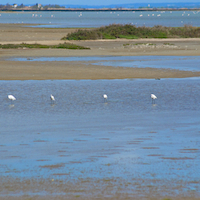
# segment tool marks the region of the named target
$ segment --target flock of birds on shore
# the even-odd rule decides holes
[[[155,103],[155,99],[157,99],[156,95],[152,94],[151,93],[152,104]],[[8,99],[12,101],[15,101],[17,99],[12,95],[8,95]],[[55,97],[51,94],[50,97],[50,99],[53,103],[55,101]],[[108,97],[106,94],[103,94],[104,102],[107,101]]]

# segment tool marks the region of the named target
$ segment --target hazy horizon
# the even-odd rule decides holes
[[[187,0],[180,0],[175,2],[172,0],[162,1],[164,0],[158,1],[160,0],[148,0],[150,1],[145,0],[141,0],[138,2],[134,2],[131,0],[126,0],[125,2],[121,0],[102,0],[101,3],[97,2],[95,2],[92,0],[75,0],[72,2],[68,3],[64,0],[57,0],[56,2],[52,0],[42,0],[38,1],[34,0],[1,0],[1,4],[22,4],[26,5],[30,4],[32,5],[37,3],[46,5],[50,4],[55,5],[53,4],[64,5],[79,5],[98,6],[107,5],[105,6],[114,5],[136,4],[140,4],[147,3],[145,4],[158,3],[175,4],[179,3],[183,3],[183,4],[187,3],[191,4],[196,3],[200,3],[199,0],[194,0],[191,2],[190,2]]]

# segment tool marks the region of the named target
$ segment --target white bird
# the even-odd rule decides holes
[[[157,97],[153,94],[151,94],[152,104],[154,102],[155,104],[155,99],[157,99]]]
[[[104,101],[106,101],[108,97],[106,94],[103,94]]]
[[[55,98],[51,93],[50,98],[52,101],[55,101]]]
[[[8,95],[8,99],[12,100],[13,101],[17,99],[12,95]]]

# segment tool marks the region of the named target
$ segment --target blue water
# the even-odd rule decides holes
[[[138,80],[136,80],[61,81],[0,81],[1,94],[0,117],[0,153],[1,162],[0,169],[1,176],[9,169],[6,175],[29,177],[40,174],[47,177],[54,173],[70,171],[71,178],[104,177],[111,176],[115,177],[130,178],[148,177],[147,173],[155,173],[157,178],[184,180],[188,181],[200,177],[198,171],[200,167],[200,137],[199,133],[200,111],[200,81],[198,77],[189,79]],[[65,167],[49,171],[39,166],[64,163]],[[152,104],[150,97],[151,92],[157,95],[156,104]],[[14,102],[10,102],[7,98],[7,94],[12,94],[18,99]],[[49,97],[51,93],[56,97],[55,103],[51,103]],[[110,164],[113,169],[111,174],[107,171],[106,164]],[[108,96],[108,101],[104,102],[102,96],[105,92]],[[177,174],[173,168],[179,168],[184,169]],[[184,149],[197,149],[194,151],[190,150],[184,151]],[[82,169],[85,173],[81,174]],[[157,156],[150,155],[157,154]]]
[[[92,61],[92,64],[95,65],[109,66],[118,67],[128,67],[147,68],[145,67],[164,69],[172,69],[188,71],[200,71],[200,65],[199,67],[200,60],[200,56],[107,56],[101,57],[93,56],[95,57],[88,56],[90,57],[38,57],[20,58],[14,58],[11,60],[16,61],[50,61],[48,62],[55,61],[67,61],[65,62],[72,61]]]
[[[164,11],[160,12],[156,11],[146,12],[91,12],[84,11],[86,12],[12,12],[14,13],[8,12],[9,13],[4,12],[0,12],[0,23],[10,23],[31,24],[38,27],[55,27],[59,28],[70,27],[98,27],[107,25],[115,23],[118,24],[132,24],[138,26],[143,26],[143,25],[152,27],[152,26],[156,25],[171,26],[175,27],[179,26],[190,25],[200,27],[200,19],[199,21],[200,12],[196,11]]]
[[[105,5],[101,5],[103,4],[96,3],[96,6],[93,2],[93,5],[79,5],[79,8],[121,8],[119,7],[126,8],[144,8],[148,7],[153,8],[198,8],[200,7],[200,3],[196,2],[180,2],[167,3],[163,2],[151,3],[141,3],[143,2],[135,3],[131,3],[127,4],[125,1],[125,3],[115,4],[111,4],[110,6],[109,2]],[[66,8],[77,8],[77,5],[69,4],[64,4],[60,6],[64,6]]]
[[[183,79],[139,80],[72,80],[18,81],[0,81],[0,139],[0,177],[5,181],[5,177],[20,178],[40,178],[66,181],[94,179],[105,179],[110,178],[143,185],[146,189],[153,180],[153,186],[160,190],[162,195],[171,195],[171,187],[175,188],[172,193],[181,194],[191,192],[199,197],[200,186],[198,181],[200,177],[199,171],[200,167],[200,100],[200,78],[185,78]],[[46,190],[42,187],[38,190],[25,191],[21,189],[9,191],[9,195],[37,194],[41,196]],[[7,94],[13,94],[18,100],[11,102],[7,99]],[[153,105],[150,96],[152,92],[158,97]],[[123,192],[133,192],[138,188],[126,187]],[[8,195],[6,188],[1,192],[0,196]],[[101,95],[105,93],[109,96],[106,102]],[[56,101],[51,103],[50,94],[55,96]],[[61,167],[51,169],[47,167],[59,164]],[[139,189],[140,195],[147,195],[147,191],[143,192]],[[113,187],[119,187],[119,183],[115,182]],[[98,184],[102,191],[103,185]],[[60,193],[55,191],[57,196]]]

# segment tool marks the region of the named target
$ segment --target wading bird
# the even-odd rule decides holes
[[[157,97],[153,94],[151,94],[152,104],[155,103],[155,99],[157,99]]]
[[[17,99],[12,95],[8,95],[8,100],[9,98],[12,102],[13,101]]]
[[[50,98],[52,101],[55,101],[55,98],[51,93]]]
[[[107,101],[108,96],[105,94],[103,95],[104,101],[104,102]]]

